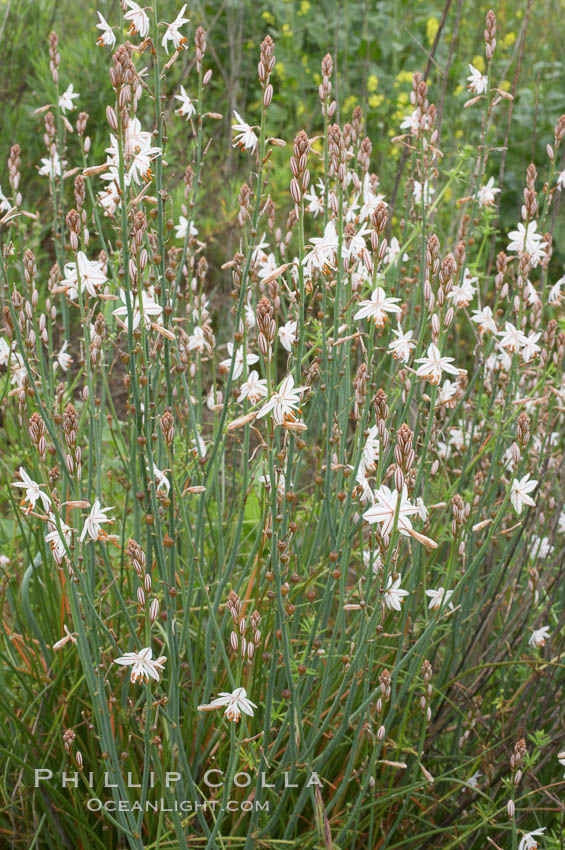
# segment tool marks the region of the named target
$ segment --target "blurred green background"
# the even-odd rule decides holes
[[[208,235],[220,237],[236,225],[238,192],[250,161],[231,148],[231,112],[235,107],[251,124],[258,120],[259,108],[256,68],[260,42],[268,32],[276,43],[275,96],[269,114],[270,132],[290,140],[301,127],[315,135],[322,126],[317,92],[321,59],[327,51],[333,55],[340,123],[350,120],[353,107],[360,104],[366,117],[366,130],[373,143],[372,170],[378,173],[383,191],[388,198],[394,184],[401,151],[390,139],[400,132],[400,121],[410,111],[409,98],[413,71],[423,71],[430,60],[430,100],[437,104],[441,114],[442,169],[448,170],[466,145],[473,158],[480,132],[480,108],[463,110],[469,62],[484,70],[483,24],[490,4],[468,0],[442,2],[391,0],[217,0],[207,3],[191,2],[187,8],[189,48],[170,70],[168,108],[172,114],[176,103],[173,98],[181,83],[194,96],[196,83],[193,44],[194,29],[201,24],[209,34],[205,67],[213,68],[213,78],[207,96],[207,107],[223,114],[223,120],[207,125],[215,135],[208,153],[200,214]],[[35,109],[54,100],[55,95],[48,69],[48,33],[54,28],[60,37],[60,81],[62,90],[71,82],[80,94],[77,110],[68,116],[75,121],[79,110],[88,111],[92,150],[91,162],[102,162],[107,139],[105,107],[112,97],[107,71],[111,51],[96,47],[97,8],[113,26],[119,22],[119,0],[0,0],[1,100],[0,157],[5,163],[11,144],[18,142],[22,150],[22,190],[27,208],[44,211],[48,198],[47,180],[37,177],[36,168],[44,152],[42,115],[33,115]],[[494,75],[502,89],[515,91],[501,205],[501,223],[507,228],[517,222],[526,166],[532,160],[540,166],[547,164],[545,145],[553,140],[553,126],[565,107],[563,0],[527,3],[507,0],[494,7],[498,22]],[[191,153],[192,129],[183,119],[170,115],[167,155],[172,190],[181,194],[182,173]],[[289,148],[273,157],[273,193],[278,206],[287,209]],[[503,147],[510,109],[502,104],[488,139],[493,148]],[[183,3],[161,0],[158,14],[163,21],[173,20]],[[487,172],[498,181],[502,150],[491,150]],[[565,257],[565,232],[557,221],[555,261]],[[150,125],[153,105],[146,96],[142,108]],[[76,139],[69,139],[69,163],[78,151]],[[137,61],[149,64],[148,52]],[[440,28],[434,56],[429,58]],[[442,214],[449,215],[448,202]]]

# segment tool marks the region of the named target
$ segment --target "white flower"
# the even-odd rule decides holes
[[[378,433],[378,428],[376,425],[371,427],[367,436],[363,450],[359,468],[364,474],[368,471],[373,472],[376,467],[380,452],[380,445]]]
[[[351,237],[349,244],[349,256],[353,259],[359,258],[364,250],[366,250],[365,236],[370,233],[369,227],[365,223],[355,235]]]
[[[383,599],[385,606],[389,609],[400,611],[403,598],[410,593],[400,587],[401,579],[399,576],[393,583],[391,575],[389,576],[385,592]]]
[[[562,277],[553,285],[549,292],[548,299],[548,304],[559,304],[562,296],[561,289],[565,283],[565,277]]]
[[[458,385],[457,382],[453,382],[448,379],[446,379],[439,390],[437,402],[441,405],[446,405],[450,408],[455,406],[458,389]]]
[[[354,316],[355,320],[366,318],[372,318],[377,327],[383,327],[388,318],[387,313],[396,313],[401,312],[401,307],[397,304],[401,299],[387,296],[383,288],[379,286],[373,292],[370,300],[364,300],[360,302],[360,308]]]
[[[65,341],[63,345],[60,350],[56,356],[57,363],[63,371],[67,371],[69,369],[72,362],[72,356],[67,353],[68,341]]]
[[[408,535],[412,527],[409,517],[418,513],[418,507],[408,500],[406,485],[399,494],[398,490],[391,491],[386,485],[382,485],[374,494],[375,502],[362,516],[370,524],[381,523],[381,536],[389,535],[393,528],[397,507],[399,501],[397,530],[404,535]]]
[[[177,239],[184,239],[186,236],[189,223],[187,218],[180,214],[179,220],[179,224],[175,226],[175,234]],[[193,222],[191,220],[190,225],[190,236],[194,236],[198,235],[198,231]]]
[[[403,333],[401,328],[398,328],[398,330],[392,329],[392,333],[397,337],[389,343],[388,351],[393,357],[401,362],[406,362],[409,360],[411,353],[411,349],[416,347],[416,341],[412,340],[413,334],[412,330]]]
[[[488,306],[485,306],[484,308],[474,311],[471,320],[479,325],[479,329],[481,333],[485,333],[489,331],[493,333],[497,333],[497,327],[493,317],[492,309]]]
[[[168,55],[168,41],[172,39],[175,49],[180,51],[183,50],[187,42],[187,38],[181,35],[179,31],[180,27],[189,22],[189,19],[183,17],[183,16],[188,4],[184,4],[181,10],[174,21],[167,26],[165,33],[162,39],[162,45]]]
[[[557,181],[557,187],[560,192],[565,186],[565,169],[558,174]]]
[[[5,337],[0,337],[0,366],[8,366],[12,358],[13,343],[12,341],[9,345]]]
[[[477,283],[477,278],[472,276],[468,268],[465,268],[462,283],[453,285],[447,296],[455,302],[455,306],[457,309],[468,306],[475,294],[476,290],[475,284]]]
[[[365,567],[368,568],[371,566],[371,553],[373,558],[372,565],[372,570],[374,575],[379,575],[384,565],[381,555],[377,552],[363,551],[363,558]]]
[[[417,497],[415,502],[415,506],[417,511],[417,514],[421,520],[425,523],[428,519],[429,513],[428,509],[425,504],[422,497]]]
[[[557,757],[559,762],[562,766],[565,766],[565,751],[559,752]],[[565,779],[565,774],[564,777]]]
[[[270,252],[267,256],[263,251],[259,260],[260,268],[258,273],[260,278],[264,279],[271,276],[273,272],[277,269],[277,263],[276,258],[273,252]]]
[[[443,357],[435,344],[431,343],[428,348],[426,356],[415,360],[415,362],[421,364],[417,369],[416,374],[428,380],[433,384],[439,384],[442,376],[442,370],[451,374],[458,375],[459,371],[456,367],[452,365],[454,358],[448,357]]]
[[[416,107],[409,115],[405,116],[400,125],[400,129],[404,129],[409,130],[410,134],[415,135],[419,133],[420,129],[428,129],[429,127],[429,120],[426,113],[423,117],[423,128],[422,127],[422,113],[420,108]]]
[[[267,259],[267,255],[265,249],[269,249],[269,243],[265,239],[266,234],[263,233],[259,241],[255,246],[252,253],[252,258],[251,260],[253,264],[263,264]]]
[[[238,687],[232,692],[223,692],[209,704],[197,706],[199,711],[207,711],[226,706],[224,714],[229,721],[238,722],[242,712],[250,717],[254,715],[253,709],[258,707],[248,699],[246,690],[242,687]]]
[[[362,189],[362,197],[363,203],[359,212],[359,221],[363,221],[369,219],[372,213],[381,202],[384,202],[384,195],[374,192],[379,182],[375,175],[371,175],[367,172],[363,180]],[[356,205],[351,204],[348,211],[351,215],[355,215]],[[350,171],[347,175],[351,175]]]
[[[522,838],[519,845],[518,850],[537,850],[538,846],[538,843],[534,837],[535,836],[539,836],[545,832],[545,828],[540,828],[529,833],[525,833]]]
[[[327,224],[325,228],[323,237],[313,237],[309,240],[313,247],[311,251],[306,254],[302,262],[306,269],[306,273],[310,276],[313,268],[320,270],[327,273],[333,269],[338,248],[339,243],[338,234],[334,222],[330,220]],[[342,258],[346,259],[349,253],[344,243],[342,243]]]
[[[12,205],[6,197],[2,191],[1,186],[0,185],[0,213],[9,211],[11,209]]]
[[[166,660],[166,656],[162,656],[152,661],[152,647],[142,648],[139,652],[127,652],[112,662],[124,666],[131,666],[130,681],[133,683],[140,679],[144,682],[148,682],[150,678],[156,681],[160,681],[160,674],[163,670]]]
[[[70,300],[76,300],[79,292],[79,278],[80,280],[80,292],[87,291],[93,298],[99,295],[97,288],[103,285],[107,280],[102,263],[98,261],[92,261],[88,259],[84,252],[79,251],[77,255],[77,262],[67,263],[64,268],[64,279],[59,283]]]
[[[560,514],[558,521],[558,526],[557,531],[562,534],[565,534],[565,509],[563,509]]]
[[[425,180],[423,184],[420,181],[414,180],[413,193],[414,200],[416,204],[420,204],[423,196],[423,201],[426,206],[430,204],[432,195],[435,194],[435,189],[429,185],[429,181]]]
[[[99,46],[106,45],[112,48],[114,47],[116,40],[114,32],[100,12],[96,11],[100,22],[95,26],[101,30],[101,35],[97,38],[97,43]]]
[[[42,492],[40,485],[33,480],[26,472],[21,465],[19,469],[20,480],[12,482],[11,486],[21,488],[25,491],[25,495],[21,502],[21,506],[26,506],[26,511],[28,512],[35,509],[36,502],[40,500],[43,505],[44,510],[48,512],[51,504],[51,500],[48,495]]]
[[[41,161],[42,165],[38,172],[39,176],[47,176],[53,179],[62,175],[62,169],[64,169],[67,163],[65,160],[60,160],[58,153],[55,150],[50,158],[42,158]]]
[[[529,255],[532,266],[536,267],[543,258],[546,246],[546,244],[541,235],[537,233],[537,221],[530,221],[526,227],[520,222],[517,226],[517,230],[508,233],[509,243],[506,250],[511,253],[520,253],[524,252]]]
[[[433,589],[429,589],[424,592],[429,597],[430,601],[427,608],[431,610],[439,609],[448,603],[451,609],[453,609],[453,605],[450,601],[453,591],[444,589],[441,585],[437,590]]]
[[[309,193],[304,194],[304,199],[308,202],[307,211],[312,213],[316,218],[319,213],[323,213],[324,209],[324,204],[323,197],[318,197],[315,190],[315,186],[311,185]]]
[[[248,149],[254,152],[257,146],[258,139],[251,126],[244,122],[242,118],[236,110],[233,110],[237,122],[232,125],[232,129],[236,132],[233,142],[234,147],[239,145],[242,150]]]
[[[520,354],[525,363],[529,362],[541,349],[537,342],[541,336],[541,332],[537,332],[531,331],[525,338]]]
[[[510,498],[513,506],[517,514],[520,515],[524,505],[531,506],[535,506],[535,502],[529,494],[534,491],[538,484],[538,480],[530,479],[530,473],[528,473],[520,479],[514,479],[511,486],[511,494]]]
[[[59,527],[54,514],[49,513],[48,526],[49,532],[45,537],[45,541],[49,544],[55,559],[59,565],[64,558],[71,543],[72,535],[72,529],[64,523],[64,522],[59,516]],[[62,534],[58,531],[60,526]]]
[[[495,195],[501,191],[499,188],[494,187],[494,179],[492,176],[486,184],[479,189],[477,194],[477,198],[481,206],[490,206],[494,204],[495,200]]]
[[[156,491],[163,490],[168,497],[170,490],[170,483],[168,478],[165,472],[160,470],[154,463],[153,466],[153,476],[156,486]],[[146,471],[150,472],[150,468],[148,466]]]
[[[64,113],[71,111],[75,109],[73,102],[73,100],[79,97],[79,94],[73,91],[73,84],[71,83],[59,98],[58,103],[59,106]]]
[[[154,298],[154,291],[151,286],[148,290],[142,290],[141,293],[144,325],[146,329],[150,329],[152,318],[156,319],[158,324],[161,321],[162,309],[161,305],[156,302]],[[132,309],[132,330],[136,330],[139,326],[142,318],[142,314],[139,303],[139,294],[130,293],[130,302]],[[128,313],[126,293],[123,289],[120,289],[120,296],[123,306],[113,311],[113,315],[120,319],[124,319],[121,323],[124,328],[128,328]]]
[[[396,237],[392,237],[388,245],[387,249],[385,253],[384,260],[385,264],[391,264],[395,262],[397,258],[401,253],[400,243]],[[402,261],[408,261],[408,254],[404,253],[402,255]]]
[[[80,537],[82,543],[87,534],[94,540],[100,540],[108,536],[105,531],[101,528],[101,524],[112,521],[104,514],[112,508],[102,509],[100,501],[96,499],[93,504],[89,514],[85,520],[83,528]]]
[[[252,370],[247,379],[241,386],[241,391],[237,401],[242,402],[246,397],[253,405],[267,396],[268,392],[267,383],[266,379],[260,379],[257,370]]]
[[[272,411],[273,420],[275,424],[282,425],[288,422],[294,423],[296,420],[293,410],[298,409],[299,413],[298,405],[300,401],[300,395],[307,391],[308,387],[295,387],[293,375],[288,375],[281,384],[278,391],[274,392],[270,398],[260,409],[256,418],[261,418]]]
[[[181,84],[180,88],[181,94],[174,97],[182,104],[176,111],[180,116],[186,117],[186,120],[190,120],[195,113],[195,107],[185,89]]]
[[[151,162],[161,154],[161,148],[151,145],[152,137],[150,132],[141,130],[141,124],[138,118],[132,118],[127,127],[124,148],[124,153],[126,157],[128,166],[126,186],[133,180],[138,185],[142,179],[147,182],[151,180]],[[107,162],[110,171],[102,175],[102,179],[107,180],[119,185],[118,169],[119,165],[119,146],[117,138],[110,134],[110,144],[106,151],[108,155]]]
[[[515,327],[513,323],[506,321],[504,330],[497,333],[500,338],[500,346],[513,352],[517,352],[520,348],[526,344],[527,338],[521,330]]]
[[[367,478],[365,469],[362,462],[360,463],[356,478],[356,485],[357,483],[356,493],[359,497],[362,503],[364,504],[368,502],[374,503],[374,495],[370,483]]]
[[[124,16],[125,20],[132,21],[128,30],[128,34],[134,34],[137,32],[141,38],[145,38],[149,31],[150,22],[148,17],[144,10],[133,0],[126,0],[126,4],[129,10]]]
[[[548,625],[541,628],[533,631],[529,639],[528,644],[534,647],[539,648],[545,646],[545,642],[549,639],[550,635],[549,629]]]
[[[196,457],[205,458],[207,453],[206,443],[200,434],[197,434],[195,438],[191,441],[194,448],[192,450],[193,456]]]
[[[203,353],[206,349],[206,345],[207,345],[204,333],[201,327],[197,325],[195,326],[192,334],[188,338],[188,351],[197,351]]]
[[[235,356],[234,367],[232,376],[232,380],[237,380],[243,374],[244,356],[244,350],[241,345],[236,351]],[[228,358],[220,362],[220,366],[228,373],[230,369],[234,353],[234,346],[231,342],[227,344]],[[259,361],[259,357],[257,355],[247,352],[246,357],[247,366],[253,365]]]
[[[488,78],[484,75],[475,67],[471,64],[469,64],[470,75],[467,77],[468,85],[467,87],[472,93],[480,95],[485,93],[488,88]]]
[[[280,342],[284,349],[290,352],[297,337],[296,335],[297,323],[296,321],[289,321],[284,325],[278,328],[278,334]]]

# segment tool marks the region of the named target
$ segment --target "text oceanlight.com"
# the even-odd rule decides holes
[[[240,801],[230,799],[225,804],[218,800],[196,800],[168,801],[162,798],[154,801],[147,800],[143,802],[137,801],[130,802],[126,800],[115,801],[111,799],[104,801],[96,797],[86,800],[86,807],[91,811],[99,811],[103,809],[109,812],[143,812],[147,813],[156,812],[185,812],[208,811],[217,812],[223,810],[233,812],[270,811],[269,801],[246,800]]]

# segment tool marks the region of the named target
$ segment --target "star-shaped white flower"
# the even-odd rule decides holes
[[[468,84],[468,88],[472,93],[480,95],[486,93],[488,86],[488,78],[479,71],[476,67],[469,63],[470,74],[467,78]]]
[[[113,48],[116,41],[116,37],[112,29],[100,12],[101,11],[96,11],[100,22],[95,26],[102,31],[97,40],[97,44],[100,46],[105,45]]]
[[[79,97],[80,95],[73,91],[73,84],[71,83],[67,88],[60,96],[58,102],[59,106],[64,113],[74,110],[75,106],[73,100]]]
[[[409,592],[400,587],[401,579],[399,576],[393,583],[392,577],[389,576],[383,599],[385,606],[389,609],[400,611],[401,609],[401,604],[405,596],[409,595]]]
[[[164,669],[164,665],[167,659],[165,655],[153,660],[151,647],[146,647],[137,652],[127,652],[112,662],[122,666],[131,666],[130,681],[134,683],[139,680],[147,683],[151,679],[156,681],[160,681],[160,675]]]
[[[430,610],[439,609],[448,603],[451,609],[453,609],[453,605],[450,601],[453,591],[444,589],[442,585],[437,589],[429,589],[425,591],[430,600],[428,607]]]
[[[524,252],[529,255],[532,266],[536,267],[545,255],[546,244],[541,234],[537,233],[537,221],[529,221],[526,227],[521,221],[517,226],[517,230],[512,231],[508,234],[509,242],[507,248],[507,252],[512,253],[520,253]]]
[[[247,398],[253,405],[267,396],[268,392],[267,383],[266,379],[260,379],[257,370],[252,370],[249,375],[247,381],[243,382],[238,400],[240,402]]]
[[[177,114],[186,118],[187,122],[195,113],[195,107],[185,89],[181,84],[180,89],[180,95],[175,95],[175,98],[181,103],[180,107],[176,109]]]
[[[239,346],[235,353],[234,367],[232,377],[233,380],[237,380],[243,374],[244,358],[244,351],[243,346]],[[222,361],[219,364],[225,372],[229,372],[234,354],[234,346],[231,342],[227,344],[228,357]],[[259,356],[250,352],[246,352],[246,358],[247,366],[253,365],[259,361]]]
[[[25,490],[25,495],[21,502],[21,506],[26,508],[26,512],[33,511],[38,500],[42,503],[43,507],[46,512],[50,511],[51,501],[48,495],[43,492],[39,484],[32,479],[21,465],[19,469],[20,480],[13,481],[11,486],[20,488]]]
[[[209,704],[197,706],[199,711],[208,711],[225,706],[225,710],[224,714],[229,721],[235,722],[239,721],[242,713],[251,716],[255,715],[253,709],[258,707],[247,696],[246,690],[242,687],[238,687],[232,692],[223,692]]]
[[[64,268],[64,279],[60,282],[60,286],[64,288],[65,293],[69,299],[73,301],[77,299],[79,290],[79,281],[80,283],[80,292],[87,291],[90,296],[95,297],[99,295],[98,289],[107,281],[107,277],[101,262],[88,259],[83,251],[77,252],[77,262],[67,263]]]
[[[545,646],[545,642],[549,639],[550,635],[549,626],[545,626],[533,631],[529,639],[528,644],[534,647],[539,648]]]
[[[150,25],[149,19],[144,10],[140,7],[138,3],[133,0],[126,0],[126,4],[129,10],[124,15],[125,20],[129,20],[131,23],[127,33],[132,34],[138,33],[141,38],[145,38],[148,34]]]
[[[485,207],[492,206],[496,200],[495,195],[501,191],[500,189],[494,186],[494,179],[492,176],[483,187],[479,189],[477,193],[477,198],[480,205]]]
[[[63,371],[68,371],[72,363],[72,356],[67,353],[68,341],[65,341],[63,345],[59,351],[56,355],[56,362],[55,367],[59,366]]]
[[[425,378],[433,384],[439,384],[443,371],[447,372],[451,374],[458,375],[459,371],[453,364],[454,358],[448,357],[443,357],[435,344],[431,343],[428,348],[427,353],[425,357],[417,358],[415,362],[421,364],[416,371],[417,375]]]
[[[47,176],[53,179],[62,175],[63,171],[67,164],[66,160],[60,160],[58,153],[55,150],[50,158],[41,158],[41,166],[38,171],[39,176]]]
[[[72,530],[59,516],[59,521],[58,525],[54,513],[49,513],[48,526],[49,531],[44,540],[49,544],[56,562],[60,564],[67,552],[71,544],[72,534]]]
[[[252,127],[245,122],[236,110],[233,110],[236,121],[232,126],[232,130],[237,134],[234,136],[233,145],[234,147],[238,145],[243,150],[248,149],[253,153],[257,147],[258,139]]]
[[[447,297],[453,301],[457,309],[468,306],[476,292],[477,277],[472,276],[468,268],[465,268],[462,283],[453,285]]]
[[[187,7],[185,3],[174,21],[167,26],[165,33],[162,39],[162,45],[168,55],[168,43],[171,39],[175,48],[175,49],[180,51],[183,50],[187,42],[187,38],[179,33],[180,27],[189,22],[189,19],[183,17]]]
[[[278,334],[281,345],[289,352],[291,351],[293,345],[296,340],[296,336],[297,322],[290,320],[278,328]]]
[[[481,309],[475,310],[471,317],[471,321],[477,323],[479,326],[479,331],[482,333],[490,332],[497,333],[497,326],[494,320],[492,309],[488,306],[486,306]]]
[[[161,305],[156,302],[154,296],[154,291],[151,286],[148,291],[143,290],[141,294],[144,325],[146,329],[150,329],[152,319],[157,320],[158,325],[161,321],[162,311]],[[139,294],[130,293],[130,302],[132,309],[132,330],[134,331],[140,326],[142,315],[139,303]],[[128,325],[128,313],[127,300],[125,291],[121,288],[120,296],[123,306],[113,311],[113,315],[117,317],[121,322],[122,326],[127,329]]]
[[[96,499],[93,504],[90,512],[88,516],[85,520],[83,528],[80,537],[82,543],[87,534],[91,539],[96,540],[104,539],[107,535],[105,531],[101,528],[102,523],[111,522],[110,518],[106,516],[107,511],[111,510],[111,508],[102,509],[100,501]]]
[[[529,494],[533,492],[539,483],[536,479],[530,479],[530,473],[528,473],[520,479],[514,479],[511,486],[511,494],[510,498],[513,506],[519,516],[524,505],[531,506],[535,506],[535,502]]]
[[[545,832],[545,828],[540,828],[529,833],[525,833],[522,838],[519,845],[518,850],[537,850],[539,845],[535,837],[541,835]]]
[[[188,220],[185,216],[181,215],[179,217],[179,224],[175,226],[175,235],[177,239],[183,239],[186,237],[189,224]],[[191,220],[190,225],[190,236],[194,236],[198,235],[198,230],[195,226]]]
[[[260,409],[256,417],[260,419],[272,411],[273,420],[275,424],[282,425],[288,421],[292,423],[296,421],[294,410],[298,408],[301,394],[307,391],[308,387],[295,387],[293,375],[288,375],[281,384],[278,391],[274,392],[265,404]]]
[[[407,489],[405,485],[400,493],[396,490],[391,491],[387,485],[383,485],[374,492],[375,503],[363,514],[363,518],[371,524],[379,523],[381,527],[381,534],[385,536],[390,534],[392,530],[399,500],[397,529],[402,534],[407,536],[412,529],[409,517],[418,513],[418,507],[408,500]]]
[[[364,300],[360,302],[360,308],[354,316],[355,320],[367,318],[371,318],[377,327],[383,327],[388,318],[387,313],[400,313],[401,307],[397,304],[401,299],[387,296],[384,289],[379,286],[373,292],[370,300]]]
[[[396,338],[389,342],[388,351],[393,357],[401,362],[407,362],[411,355],[411,350],[416,347],[416,342],[413,338],[413,331],[409,330],[403,333],[400,327],[397,329],[392,329],[392,333]]]

